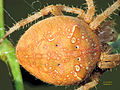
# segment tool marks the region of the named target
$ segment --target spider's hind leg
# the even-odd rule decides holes
[[[101,60],[98,64],[98,67],[102,69],[111,68],[113,68],[120,64],[120,54],[111,54],[109,55],[103,55],[101,56]]]
[[[90,78],[91,80],[91,81],[81,86],[80,88],[76,89],[77,90],[89,90],[97,85],[99,81],[99,78],[101,74],[100,72],[96,72],[92,74]]]
[[[100,58],[100,61],[98,63],[98,67],[101,69],[108,69],[113,68],[119,65],[120,63],[120,54],[116,53],[118,54],[111,54],[113,50],[112,46],[111,46],[107,44],[103,44],[102,46],[102,50]]]

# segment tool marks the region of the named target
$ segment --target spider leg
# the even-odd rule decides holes
[[[78,14],[78,18],[84,18],[85,15],[84,10],[77,8],[71,7],[73,8],[63,5],[58,5],[60,4],[56,5],[57,7],[61,8],[62,11],[70,12],[71,13]]]
[[[55,5],[51,5],[49,6],[48,6],[40,10],[40,12],[35,13],[35,14],[30,16],[27,18],[22,20],[17,23],[12,27],[10,28],[8,32],[4,35],[0,41],[0,43],[9,35],[21,27],[24,26],[29,23],[32,22],[37,19],[41,17],[49,14],[49,13],[53,13],[51,14],[58,16],[59,15],[63,15],[59,7],[53,6]]]
[[[106,55],[102,54],[104,55],[101,55],[101,60],[98,64],[98,67],[102,69],[109,68],[113,68],[120,64],[120,54],[116,54]]]
[[[114,48],[110,45],[106,43],[102,43],[101,48],[102,54],[100,55],[106,55],[112,53],[113,49]]]
[[[79,17],[82,18],[84,17],[84,11],[82,9],[67,7],[68,6],[59,5],[53,6],[55,5],[51,5],[49,6],[48,6],[40,10],[40,12],[38,12],[31,16],[27,18],[22,20],[17,23],[12,27],[10,28],[8,32],[4,35],[0,41],[0,43],[9,35],[21,27],[24,26],[29,23],[32,22],[37,19],[41,17],[50,14],[48,13],[52,13],[54,15],[58,16],[59,15],[63,15],[61,11],[71,12],[72,13],[79,14]]]
[[[75,90],[90,90],[90,88],[92,88],[96,86],[98,84],[100,75],[102,75],[98,72],[96,72],[89,78],[91,78],[91,82],[89,82],[77,89]]]
[[[88,7],[87,13],[85,15],[84,20],[88,23],[90,23],[93,18],[93,16],[95,12],[95,7],[93,1],[94,0],[86,0]]]
[[[108,17],[109,17],[109,15],[113,13],[116,9],[118,9],[119,6],[120,8],[120,0],[117,0],[115,3],[108,8],[102,13],[95,18],[90,24],[90,28],[93,30],[96,30],[99,25]]]
[[[102,50],[100,58],[100,61],[98,63],[98,67],[102,69],[111,68],[113,68],[120,64],[120,54],[111,54],[113,50],[112,46],[106,43],[102,44]]]

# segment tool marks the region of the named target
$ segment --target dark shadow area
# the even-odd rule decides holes
[[[23,79],[24,82],[29,84],[31,85],[38,86],[42,86],[40,85],[44,86],[47,85],[48,86],[52,86],[52,85],[45,83],[38,79],[32,75],[22,67],[21,66],[21,70]]]
[[[0,90],[13,90],[12,83],[12,77],[11,79],[9,71],[5,63],[0,59]]]

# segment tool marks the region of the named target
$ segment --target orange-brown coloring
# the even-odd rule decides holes
[[[94,32],[90,29],[87,23],[85,23],[82,19],[74,18],[76,17],[64,16],[55,16],[43,20],[38,22],[28,29],[25,33],[20,39],[17,45],[16,50],[16,54],[19,61],[21,65],[33,75],[45,82],[50,83],[56,85],[68,85],[76,83],[81,81],[85,79],[90,73],[94,68],[99,60],[101,51],[100,48],[100,44],[98,38]]]

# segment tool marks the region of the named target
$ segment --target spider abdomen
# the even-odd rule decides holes
[[[94,68],[99,60],[101,51],[100,48],[100,44],[98,38],[94,32],[90,29],[88,24],[86,23],[81,19],[76,18],[68,16],[55,16],[41,21],[30,27],[20,39],[17,45],[16,50],[16,54],[19,61],[22,66],[33,75],[45,82],[57,85],[68,85],[76,83],[85,79],[88,75]]]

